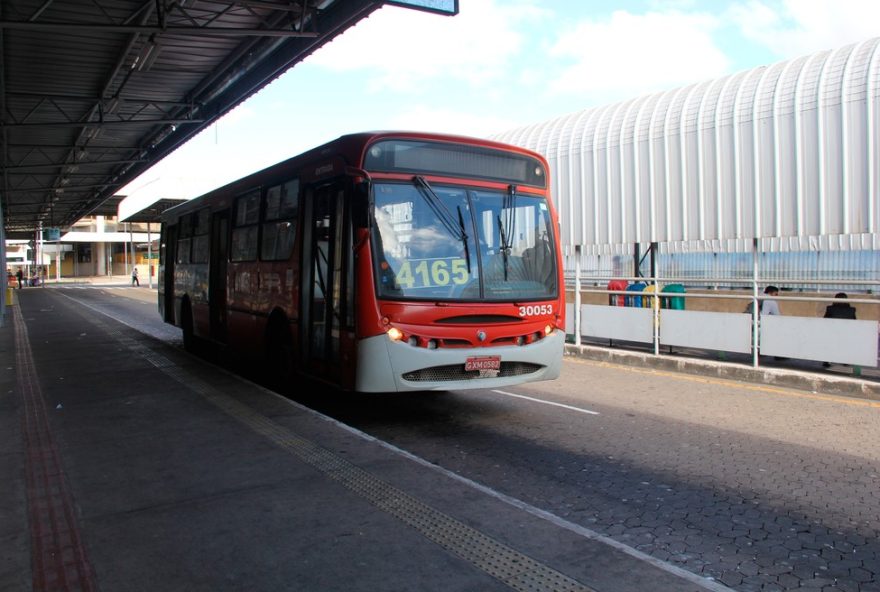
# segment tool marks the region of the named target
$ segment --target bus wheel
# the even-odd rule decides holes
[[[267,366],[267,376],[273,389],[283,393],[289,391],[294,372],[293,355],[293,349],[286,319],[279,317],[274,317],[270,323],[267,338],[265,362]]]

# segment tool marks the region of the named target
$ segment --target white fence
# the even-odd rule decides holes
[[[878,367],[878,321],[774,315],[756,315],[738,312],[712,312],[696,310],[662,308],[660,302],[670,298],[704,298],[745,300],[743,295],[662,293],[659,297],[644,293],[640,296],[649,302],[648,307],[615,306],[580,303],[580,293],[633,295],[631,291],[606,290],[596,287],[576,290],[576,303],[567,303],[566,330],[579,346],[585,338],[651,344],[657,356],[663,346],[752,354],[753,365],[758,366],[762,355],[853,365],[857,367]],[[799,297],[773,296],[778,302],[792,301],[826,303],[834,301],[833,295],[826,297]],[[866,298],[850,298],[847,303],[880,306],[880,301]],[[752,295],[752,301],[761,302],[766,296]],[[656,286],[663,285],[658,279]]]

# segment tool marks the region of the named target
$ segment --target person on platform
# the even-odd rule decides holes
[[[763,300],[761,307],[761,315],[779,315],[781,314],[778,303],[771,298]],[[764,293],[768,296],[774,297],[778,295],[779,290],[776,286],[770,285],[765,288]]]
[[[138,286],[139,288],[139,284],[138,271],[136,265],[132,267],[131,276],[131,285],[134,286]]]
[[[22,271],[20,267],[16,273],[16,277],[18,284],[18,288],[21,289],[23,285],[23,278],[24,276]]]
[[[846,293],[840,292],[835,295],[835,299],[836,301],[826,307],[824,315],[824,318],[851,319],[856,320],[856,308],[847,302],[842,302],[848,298]]]

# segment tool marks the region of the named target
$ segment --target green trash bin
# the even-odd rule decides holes
[[[685,310],[685,297],[678,297],[673,297],[663,298],[661,302],[663,308],[678,310]],[[686,292],[685,287],[681,284],[668,284],[662,288],[662,293],[677,293],[682,294]]]

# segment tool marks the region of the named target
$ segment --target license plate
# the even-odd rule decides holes
[[[465,368],[466,371],[482,370],[500,370],[501,360],[500,356],[488,356],[486,357],[471,357],[466,359]]]

